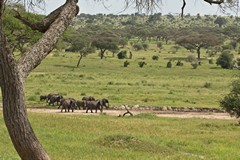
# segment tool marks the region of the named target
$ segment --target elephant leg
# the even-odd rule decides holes
[[[86,108],[86,113],[88,113],[88,108]]]

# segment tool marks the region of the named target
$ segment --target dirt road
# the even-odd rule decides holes
[[[234,119],[234,118],[229,116],[229,114],[225,113],[204,112],[185,112],[167,111],[159,111],[141,110],[131,110],[131,114],[132,112],[134,116],[135,115],[142,113],[149,113],[154,114],[160,117],[166,117],[185,118],[196,118],[215,119],[229,119],[227,120]],[[72,113],[73,112],[65,113],[66,112],[61,113],[59,109],[42,109],[30,108],[29,107],[28,112],[33,112],[51,114],[57,114],[76,115],[98,115],[101,113],[85,113],[85,110],[76,110]],[[122,115],[127,111],[125,110],[104,110],[104,112],[106,115],[117,116]]]

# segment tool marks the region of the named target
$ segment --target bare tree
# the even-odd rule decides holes
[[[45,0],[0,0],[0,84],[2,93],[3,105],[3,114],[6,125],[13,144],[21,159],[37,160],[50,159],[48,155],[36,137],[28,119],[26,109],[24,89],[24,84],[26,79],[32,70],[38,66],[41,62],[54,48],[58,40],[72,20],[78,12],[77,0],[66,0],[66,3],[51,13],[38,23],[33,23],[16,12],[15,18],[17,18],[32,29],[37,30],[43,33],[42,37],[17,60],[14,57],[13,52],[10,46],[3,29],[3,22],[4,8],[7,2],[20,2],[24,3],[37,4]],[[122,2],[127,6],[134,5],[139,11],[144,10],[147,12],[151,11],[161,3],[161,0],[126,0]],[[239,0],[203,0],[210,4],[217,4],[221,5],[225,4],[225,8],[236,7],[238,10]],[[102,0],[94,0],[98,2]]]

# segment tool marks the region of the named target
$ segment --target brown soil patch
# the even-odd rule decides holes
[[[141,110],[130,110],[133,115],[136,115],[142,113],[147,113],[154,114],[160,117],[166,117],[185,118],[196,118],[215,119],[234,119],[234,117],[230,117],[228,113],[224,113],[206,112],[186,112],[168,111],[159,111]],[[33,112],[51,114],[57,114],[76,115],[98,115],[101,113],[86,113],[85,110],[75,110],[74,112],[64,113],[66,112],[61,112],[60,109],[44,109],[30,108],[29,107],[28,112]],[[122,115],[127,111],[125,110],[104,110],[104,112],[103,113],[107,115],[116,116]]]

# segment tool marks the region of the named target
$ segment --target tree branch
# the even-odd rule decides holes
[[[76,0],[67,0],[65,4],[64,5],[60,7],[61,12],[56,17],[55,16],[53,21],[46,32],[43,34],[42,38],[38,40],[38,42],[33,45],[30,49],[30,50],[26,52],[22,55],[18,61],[18,65],[22,78],[26,78],[31,71],[32,70],[38,66],[41,62],[54,48],[57,41],[70,23],[71,23],[73,18],[74,18],[78,11],[77,2]]]
[[[126,111],[123,115],[123,118],[126,114],[130,114],[132,117],[133,115],[127,108],[125,104],[124,106],[127,111],[127,113]]]
[[[182,10],[181,14],[181,18],[183,18],[184,9],[186,5],[186,4],[185,0],[183,0],[183,5],[181,9]]]
[[[223,1],[225,0],[203,0],[206,2],[210,4],[210,5],[215,4],[219,4],[219,5],[225,2]]]
[[[31,22],[31,21],[26,18],[22,17],[18,11],[14,10],[16,13],[16,15],[14,17],[18,19],[24,24],[28,26],[33,30],[37,30],[43,33],[46,32],[49,27],[59,15],[64,7],[64,5],[66,5],[66,3],[63,5],[61,6],[52,12],[41,21],[36,23]]]

